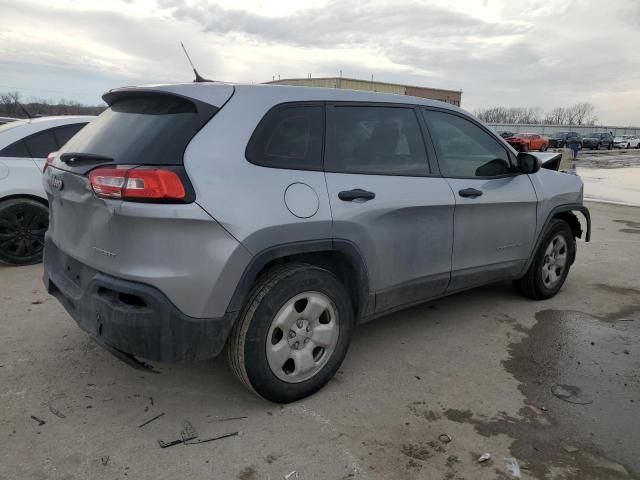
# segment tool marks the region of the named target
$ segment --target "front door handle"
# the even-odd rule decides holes
[[[342,191],[338,193],[338,198],[343,201],[347,201],[360,200],[367,201],[375,198],[375,194],[376,193],[357,188],[359,189],[354,189],[350,190]]]
[[[480,196],[484,193],[482,191],[472,188],[465,188],[467,189],[462,189],[458,192],[461,197],[475,198]]]

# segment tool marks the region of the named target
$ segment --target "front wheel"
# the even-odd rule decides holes
[[[270,401],[286,403],[298,400],[312,394],[324,386],[335,374],[345,357],[350,341],[354,317],[353,309],[349,296],[339,279],[331,272],[311,265],[291,263],[262,278],[252,292],[247,305],[234,327],[230,336],[227,351],[229,364],[237,377],[251,390]]]
[[[27,198],[16,198],[0,202],[0,261],[10,265],[27,265],[41,262],[44,245],[44,236],[48,226],[48,210],[47,206],[37,201]]]
[[[576,254],[576,244],[571,227],[563,220],[554,218],[549,225],[540,244],[533,260],[526,274],[514,282],[515,286],[523,295],[536,300],[546,299],[555,296],[564,283]]]

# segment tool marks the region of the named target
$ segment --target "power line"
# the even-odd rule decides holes
[[[19,87],[7,85],[0,85],[0,88],[4,88],[11,89],[26,91],[37,92],[43,92],[63,94],[70,95],[76,95],[85,96],[100,97],[100,94],[94,94],[78,92],[60,91],[56,90],[40,89],[29,88]]]

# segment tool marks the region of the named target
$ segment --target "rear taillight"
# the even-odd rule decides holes
[[[53,152],[49,154],[43,167],[43,173],[45,172],[48,167],[53,161],[55,157],[55,153],[57,152]]]
[[[174,171],[166,169],[112,168],[99,168],[89,173],[89,180],[96,195],[105,198],[141,200],[185,200],[186,196],[185,188],[181,179]]]

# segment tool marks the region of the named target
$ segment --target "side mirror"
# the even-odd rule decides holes
[[[537,157],[529,153],[523,152],[519,152],[517,158],[517,168],[519,172],[526,174],[532,174],[537,172],[540,170],[542,163]]]

